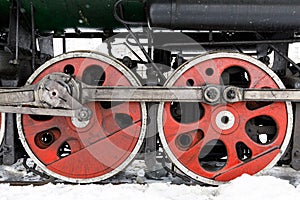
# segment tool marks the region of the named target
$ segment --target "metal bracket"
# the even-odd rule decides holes
[[[147,167],[147,170],[145,174],[147,178],[154,179],[158,180],[159,179],[166,174],[164,169],[160,166],[159,165],[157,161],[157,150],[158,132],[157,123],[156,123],[158,108],[158,104],[154,102],[150,102],[145,105],[147,105],[148,121],[146,132],[145,143],[145,152],[144,157],[145,163]],[[158,84],[158,80],[155,74],[149,70],[148,73],[148,77],[151,77],[147,80],[147,84],[151,86],[152,85],[156,85]]]
[[[6,165],[11,165],[15,163],[18,158],[17,151],[16,152],[17,140],[16,132],[15,121],[15,114],[11,113],[6,113],[5,116],[6,120],[5,121],[5,135],[3,143],[4,148],[3,151],[3,164]],[[13,81],[9,82],[5,81],[3,82],[2,80],[2,85],[12,87],[17,85],[18,83],[17,81]]]
[[[75,80],[64,74],[58,73],[47,75],[44,79],[42,79],[37,85],[31,85],[19,88],[9,89],[0,89],[0,112],[9,113],[34,114],[40,115],[63,116],[76,117],[79,121],[87,120],[92,116],[91,111],[87,108],[83,107],[81,103],[76,99],[79,99],[79,94],[77,82]],[[20,107],[22,105],[25,107]]]
[[[300,126],[298,122],[300,121],[300,103],[296,103],[295,110],[295,125],[293,133],[293,139],[292,152],[292,156],[291,154],[292,159],[290,164],[292,168],[296,170],[300,170]]]

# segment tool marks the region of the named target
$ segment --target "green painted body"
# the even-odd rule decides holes
[[[69,28],[83,27],[88,28],[111,29],[122,27],[122,25],[115,20],[113,14],[113,7],[116,0],[56,0],[52,1],[48,0],[20,0],[21,11],[24,12],[28,19],[30,19],[30,3],[32,2],[34,7],[35,25],[37,30],[42,31],[63,30]],[[125,18],[134,21],[144,21],[144,4],[138,0],[131,0],[129,1],[124,1]],[[8,25],[9,9],[10,3],[5,0],[0,0],[0,10],[1,16],[0,27],[6,26]]]
[[[8,0],[0,0],[0,31],[1,29],[1,28],[8,27],[9,21],[10,5],[10,1]]]

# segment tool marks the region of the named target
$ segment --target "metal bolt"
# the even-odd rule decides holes
[[[89,120],[91,116],[91,112],[90,110],[86,108],[82,108],[77,115],[78,117],[76,118],[80,121],[87,121]]]
[[[80,118],[84,119],[88,116],[88,112],[86,110],[82,110],[80,113]]]
[[[227,95],[226,93],[227,98],[231,100],[236,98],[236,91],[232,89],[230,89],[227,93]]]
[[[204,93],[204,96],[207,101],[211,103],[217,102],[220,97],[220,93],[218,89],[218,88],[211,86],[207,88]]]
[[[217,89],[212,88],[207,91],[207,97],[210,99],[214,99],[212,100],[216,99],[216,98],[218,94],[219,93],[215,90]]]

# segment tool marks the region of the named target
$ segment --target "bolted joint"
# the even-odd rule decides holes
[[[91,116],[92,116],[92,112],[89,108],[83,107],[81,108],[80,109],[76,111],[76,118],[80,121],[86,121],[90,120]]]
[[[231,86],[229,86],[225,88],[223,92],[223,98],[226,102],[230,103],[234,103],[242,100],[242,93],[243,91],[239,88]]]
[[[213,104],[219,102],[220,100],[220,89],[218,87],[214,86],[208,86],[204,91],[204,99],[205,99],[207,103]]]
[[[232,100],[236,98],[236,91],[233,89],[231,89],[227,91],[226,95],[228,99]]]

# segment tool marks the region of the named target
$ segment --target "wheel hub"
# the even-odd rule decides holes
[[[229,129],[233,127],[235,123],[235,116],[229,111],[221,111],[216,115],[215,122],[217,126],[219,130],[220,129],[224,131]]]
[[[228,106],[220,105],[222,106],[217,106],[212,112],[212,118],[211,122],[213,130],[220,134],[230,134],[235,132],[238,127],[240,123],[240,117],[236,110],[235,110],[233,106],[227,105]]]

